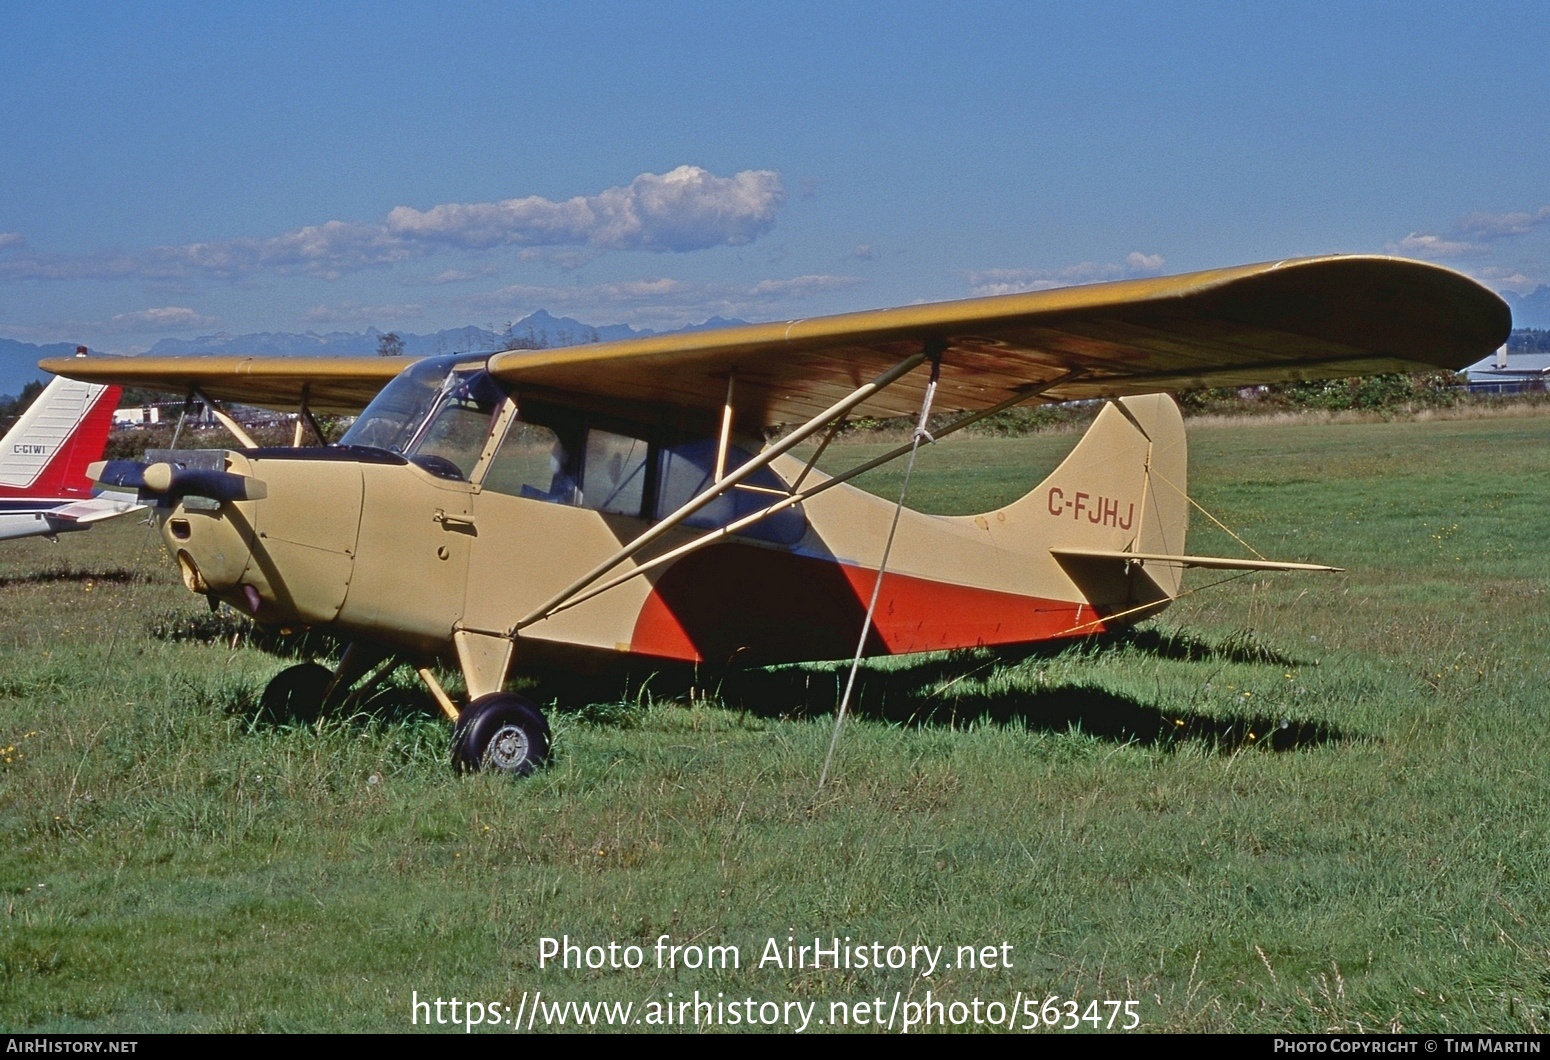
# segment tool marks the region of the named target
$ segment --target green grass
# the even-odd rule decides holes
[[[841,667],[791,668],[747,676],[699,698],[669,699],[666,678],[554,710],[554,763],[522,783],[450,772],[446,724],[398,703],[304,727],[257,720],[262,684],[290,661],[227,641],[178,641],[149,632],[168,613],[199,615],[148,528],[121,521],[78,536],[0,545],[0,1028],[74,1031],[409,1030],[411,994],[518,1002],[527,990],[554,1000],[646,1000],[700,993],[827,1004],[875,997],[1135,999],[1146,1030],[1544,1031],[1550,1022],[1550,675],[1544,542],[1550,539],[1550,416],[1450,422],[1206,428],[1192,432],[1192,494],[1267,556],[1348,566],[1337,576],[1250,576],[1188,596],[1137,635],[1024,655],[977,653],[883,661],[867,669],[830,786],[815,799]],[[954,440],[922,455],[910,500],[927,511],[980,511],[1024,493],[1076,440],[1075,436]],[[1012,944],[1012,969],[910,972],[752,968],[767,938],[791,935],[941,946]],[[642,944],[649,960],[641,971],[538,969],[538,938],[566,934],[585,943]],[[649,947],[663,933],[677,943],[738,944],[745,966],[735,971],[656,970]],[[1197,518],[1192,550],[1233,553],[1241,546]],[[869,479],[885,496],[898,489],[898,469]]]

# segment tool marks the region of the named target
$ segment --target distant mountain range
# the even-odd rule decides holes
[[[35,380],[44,381],[47,375],[39,371],[35,365],[43,358],[69,356],[74,355],[77,343],[57,343],[41,345],[0,338],[0,398],[17,396],[26,383]]]
[[[556,347],[603,341],[615,341],[653,334],[620,324],[597,327],[566,317],[556,317],[541,309],[501,332],[473,325],[426,334],[395,332],[403,343],[405,356],[419,356],[504,349],[527,341],[542,347]],[[163,339],[146,351],[148,355],[232,354],[236,353],[272,356],[357,356],[377,354],[380,331],[371,327],[364,332],[294,333],[214,334],[190,340]],[[714,320],[697,327],[714,326]]]
[[[1514,328],[1550,329],[1550,286],[1540,285],[1531,293],[1524,296],[1504,295],[1512,310]]]
[[[516,347],[558,347],[642,337],[659,333],[619,324],[598,327],[540,310],[500,331],[473,326],[444,330],[424,335],[397,331],[407,357],[498,350]],[[216,334],[190,340],[162,339],[145,352],[149,355],[237,354],[271,356],[375,356],[381,332],[371,327],[364,332]],[[74,355],[76,343],[33,344],[0,338],[0,396],[15,396],[28,381],[46,378],[36,367],[38,361],[49,357]],[[713,317],[703,323],[688,325],[676,331],[699,331],[737,325],[747,322]]]

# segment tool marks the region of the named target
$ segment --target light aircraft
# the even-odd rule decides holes
[[[59,533],[86,529],[98,521],[141,508],[135,492],[96,491],[86,473],[88,466],[102,458],[120,391],[117,387],[58,378],[49,383],[0,441],[0,540],[36,536],[56,537]]]
[[[95,475],[150,500],[188,589],[241,609],[260,623],[327,628],[350,643],[335,673],[310,663],[281,673],[267,692],[310,704],[339,703],[404,658],[454,660],[467,688],[461,708],[422,664],[419,673],[455,726],[454,765],[527,774],[547,755],[550,731],[538,708],[503,689],[512,668],[581,667],[603,655],[627,654],[723,667],[1024,643],[1102,633],[1159,613],[1177,595],[1185,567],[1327,571],[1327,566],[1189,555],[1186,448],[1181,416],[1168,390],[1464,367],[1498,347],[1511,329],[1506,303],[1471,279],[1435,266],[1401,259],[1351,256],[1293,260],[1190,274],[563,348],[415,360],[198,357],[43,361],[43,368],[77,378],[186,392],[213,406],[233,400],[298,412],[296,447],[150,453],[150,463],[108,462]],[[845,484],[858,474],[1018,403],[1102,399],[1106,404],[1069,457],[1023,499],[973,517],[924,516]],[[835,476],[814,467],[847,416],[911,416],[921,425],[910,443]],[[360,415],[335,445],[299,447],[315,412]],[[927,431],[930,411],[961,414]]]

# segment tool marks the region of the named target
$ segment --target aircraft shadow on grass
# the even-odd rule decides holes
[[[144,572],[123,568],[113,568],[101,570],[85,570],[68,567],[48,568],[23,574],[0,576],[0,590],[23,585],[40,585],[60,583],[95,583],[132,584],[149,583],[153,578]]]
[[[982,721],[1046,732],[1076,731],[1114,742],[1164,746],[1205,745],[1225,752],[1259,744],[1281,752],[1351,739],[1332,725],[1258,714],[1170,711],[1087,684],[1068,684],[990,691],[980,683],[1020,663],[1064,655],[1090,659],[1115,650],[1164,660],[1205,661],[1294,666],[1302,663],[1259,643],[1245,630],[1213,643],[1179,632],[1140,630],[1093,638],[1077,647],[1041,645],[1017,649],[984,649],[917,657],[861,668],[849,709],[853,716],[911,727],[945,726],[961,729]],[[540,702],[593,716],[598,712],[590,705],[644,697],[676,698],[706,693],[728,707],[764,717],[799,718],[833,714],[843,693],[849,666],[833,664],[737,670],[714,676],[686,669],[606,675],[550,677],[525,693]]]
[[[1160,660],[1297,666],[1305,663],[1259,643],[1247,630],[1213,642],[1179,631],[1141,629],[1093,638],[1076,645],[1038,645],[1015,649],[980,649],[869,663],[860,671],[850,707],[852,716],[904,726],[965,728],[983,722],[1041,732],[1079,732],[1099,739],[1148,746],[1201,745],[1228,752],[1255,745],[1286,752],[1352,738],[1334,726],[1258,714],[1173,711],[1081,683],[991,691],[981,683],[1023,663],[1062,656],[1096,659],[1107,653],[1126,653]],[[841,697],[848,669],[843,663],[735,670],[712,675],[689,666],[629,667],[598,673],[550,673],[521,691],[538,702],[601,724],[628,716],[630,702],[708,696],[730,708],[769,718],[806,718],[833,714]],[[339,646],[330,637],[280,636],[225,614],[194,615],[178,612],[164,615],[150,630],[158,639],[239,642],[282,658],[328,657]],[[340,718],[394,722],[437,712],[434,704],[419,686],[391,682],[343,706]],[[255,703],[243,697],[228,704],[230,712],[255,718],[255,725],[270,726],[302,720],[255,715]]]
[[[1147,746],[1203,745],[1226,752],[1260,744],[1276,751],[1294,750],[1343,740],[1347,737],[1331,726],[1268,716],[1237,713],[1209,715],[1192,711],[1166,711],[1147,703],[1086,684],[1063,684],[1022,691],[947,690],[945,695],[934,695],[932,685],[921,686],[907,671],[884,674],[871,673],[858,680],[850,708],[851,715],[911,727],[942,726],[961,729],[984,721],[1003,726],[1018,725],[1035,732],[1077,732],[1103,740]],[[797,713],[790,710],[793,690],[788,682],[784,688],[762,681],[742,685],[727,702],[759,715],[832,714],[837,696],[829,697],[828,704]]]

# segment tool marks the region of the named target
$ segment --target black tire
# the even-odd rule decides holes
[[[452,764],[459,773],[488,770],[519,776],[529,776],[546,761],[550,748],[550,731],[547,721],[537,707],[520,696],[504,693],[491,693],[477,699],[461,712],[453,733]]]
[[[261,717],[275,723],[316,721],[321,715],[325,695],[333,678],[333,672],[318,663],[309,662],[296,665],[281,671],[267,684],[261,697]]]

